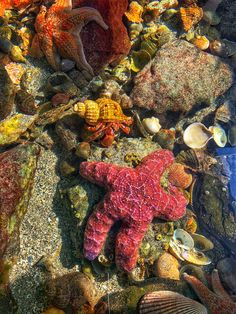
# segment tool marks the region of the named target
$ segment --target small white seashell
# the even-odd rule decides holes
[[[221,126],[217,124],[218,125],[209,127],[209,129],[212,133],[213,134],[213,138],[216,144],[220,147],[224,147],[226,145],[227,141],[227,136],[225,131]]]
[[[186,128],[184,132],[183,137],[184,142],[188,147],[198,149],[203,148],[207,144],[209,140],[213,138],[213,135],[211,131],[204,125],[201,123],[197,122],[191,124]]]
[[[184,296],[178,293],[170,291],[155,291],[144,295],[140,302],[139,307],[139,314],[153,314],[157,313],[164,314],[174,314],[178,313],[191,314],[207,314],[207,309],[202,304]]]
[[[180,260],[184,261],[184,258],[182,256],[182,250],[172,238],[169,243],[169,252],[175,257]]]
[[[161,128],[161,126],[159,122],[159,119],[155,117],[150,117],[152,118],[146,118],[142,120],[142,123],[147,132],[153,135],[157,133],[158,133]]]

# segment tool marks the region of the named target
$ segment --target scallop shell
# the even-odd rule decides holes
[[[177,244],[180,247],[189,250],[193,249],[194,245],[194,241],[191,235],[183,229],[179,229],[179,228],[174,231],[173,239]]]
[[[183,165],[179,163],[173,163],[169,168],[168,179],[170,183],[180,188],[184,189],[188,188],[191,184],[193,179],[191,174],[186,171],[186,167]]]
[[[145,295],[141,300],[139,306],[139,313],[142,314],[160,313],[161,314],[174,314],[178,313],[191,314],[207,314],[207,310],[202,304],[184,296],[178,293],[170,291],[155,291]]]
[[[203,9],[197,6],[196,6],[187,7],[187,8],[181,7],[180,10],[180,16],[183,26],[184,30],[187,32],[201,20],[203,16]]]
[[[194,241],[194,246],[197,251],[205,252],[206,251],[210,250],[214,248],[214,244],[208,239],[202,235],[195,233],[191,235]]]
[[[220,147],[224,147],[226,145],[227,141],[227,137],[226,133],[223,128],[219,125],[215,125],[217,126],[212,126],[208,129],[213,133],[213,138],[216,144]]]
[[[182,257],[187,261],[190,263],[197,265],[209,265],[211,262],[211,260],[203,253],[199,251],[192,249],[194,250],[187,251],[183,251],[182,253]]]
[[[205,127],[206,126],[201,123],[198,122],[190,124],[184,131],[183,138],[184,142],[188,147],[197,149],[202,148],[207,144],[209,140],[213,138],[213,136],[212,132]]]

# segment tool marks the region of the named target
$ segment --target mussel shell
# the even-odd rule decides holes
[[[199,251],[192,249],[194,250],[188,251],[183,251],[182,253],[182,257],[187,261],[190,263],[197,265],[209,265],[211,262],[211,260],[203,253]]]
[[[155,291],[145,295],[141,300],[139,306],[139,314],[153,314],[157,313],[164,314],[174,314],[178,313],[191,314],[207,314],[207,310],[202,304],[184,296],[178,293],[170,291]]]
[[[181,247],[181,246],[186,247],[190,250],[193,249],[194,245],[194,241],[191,235],[183,229],[176,229],[174,232],[173,238],[177,245]]]
[[[199,251],[204,252],[210,250],[214,248],[214,244],[208,239],[202,235],[195,233],[191,235],[194,241],[194,248]]]
[[[169,252],[175,257],[180,260],[184,261],[184,258],[182,256],[182,250],[176,243],[172,238],[169,243]]]
[[[151,57],[149,53],[145,50],[142,50],[138,51],[134,51],[131,56],[131,68],[133,72],[139,72],[151,59]]]

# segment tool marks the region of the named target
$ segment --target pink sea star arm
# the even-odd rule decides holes
[[[94,260],[98,255],[102,248],[106,239],[107,234],[114,222],[119,219],[122,219],[122,216],[126,214],[122,212],[122,207],[120,211],[116,205],[118,199],[122,198],[121,194],[112,192],[114,193],[107,193],[103,200],[98,204],[89,219],[86,226],[84,242],[84,254],[86,258],[90,260]]]
[[[136,222],[127,224],[124,222],[120,229],[116,239],[116,263],[120,268],[125,270],[129,273],[136,265],[138,255],[139,247],[150,223],[152,219],[148,220],[148,221],[140,223]]]
[[[106,187],[108,186],[108,188],[112,186],[115,176],[116,178],[123,169],[122,167],[112,164],[101,162],[82,162],[80,166],[80,175],[89,180],[90,182],[95,183],[101,186]]]
[[[142,160],[141,164],[136,167],[137,171],[140,171],[141,168],[143,172],[149,173],[147,174],[155,178],[160,178],[168,166],[169,167],[174,161],[174,157],[171,151],[165,150],[160,149],[152,153],[147,156]]]
[[[212,272],[211,277],[212,288],[215,293],[220,296],[231,301],[232,301],[229,295],[224,288],[221,283],[219,276],[218,270],[216,269],[215,268]]]
[[[173,221],[177,220],[185,214],[186,210],[187,201],[183,194],[177,188],[173,186],[169,186],[169,190],[168,193],[164,191],[161,191],[158,200],[158,205],[154,210],[154,216],[158,216],[160,218],[167,220],[173,220]]]
[[[187,274],[185,273],[183,276],[186,281],[188,282],[195,292],[204,305],[205,305],[211,314],[229,314],[236,313],[236,306],[233,302],[226,299],[220,297],[216,295],[211,291],[199,280],[195,277]]]

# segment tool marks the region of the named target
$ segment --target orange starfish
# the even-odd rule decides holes
[[[108,28],[99,12],[95,9],[90,7],[85,7],[74,9],[72,9],[72,0],[57,0],[48,10],[45,6],[41,6],[40,11],[36,19],[35,28],[37,33],[34,38],[32,45],[32,51],[34,56],[40,56],[45,55],[50,65],[56,70],[60,70],[60,60],[56,50],[56,47],[61,56],[75,61],[76,65],[79,69],[84,69],[93,75],[93,70],[85,58],[83,47],[80,37],[80,32],[83,26],[92,21],[94,21],[104,29]]]

